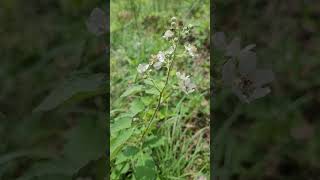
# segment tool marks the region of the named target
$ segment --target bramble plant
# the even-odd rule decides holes
[[[269,87],[265,87],[265,85],[273,81],[274,77],[272,70],[268,69],[257,69],[256,54],[252,49],[256,46],[253,44],[247,45],[245,48],[241,49],[240,42],[240,38],[234,38],[228,45],[225,36],[223,32],[217,32],[214,36],[214,47],[223,52],[227,60],[224,64],[222,68],[222,80],[225,86],[231,87],[232,92],[243,102],[249,103],[254,100],[265,96],[271,91]]]
[[[185,25],[175,17],[172,17],[169,22],[170,26],[164,33],[162,37],[168,43],[168,47],[161,50],[156,53],[151,55],[148,62],[137,65],[137,74],[134,83],[119,97],[131,101],[129,112],[121,113],[111,119],[111,139],[110,143],[111,179],[119,179],[122,177],[130,177],[141,180],[146,179],[155,179],[160,174],[155,150],[166,143],[167,138],[158,134],[154,130],[159,128],[164,120],[169,119],[169,116],[179,116],[179,111],[174,115],[167,114],[163,116],[159,116],[161,108],[177,95],[177,91],[184,95],[180,100],[177,106],[179,110],[185,97],[196,91],[196,85],[192,82],[191,77],[184,72],[180,72],[175,63],[186,58],[194,58],[198,56],[196,46],[189,42],[188,37],[192,35],[194,26],[190,25]]]
[[[228,119],[225,120],[222,126],[216,131],[211,149],[213,153],[214,161],[211,171],[213,172],[215,179],[230,179],[232,173],[228,173],[234,164],[233,159],[234,140],[228,132],[234,122],[239,119],[237,116],[240,112],[242,107],[244,107],[242,103],[248,104],[259,98],[262,98],[272,91],[265,85],[273,81],[274,77],[272,70],[268,69],[257,69],[257,56],[253,49],[256,45],[250,44],[241,49],[240,38],[235,38],[229,43],[227,43],[225,35],[223,32],[215,32],[213,38],[213,45],[215,53],[215,64],[219,67],[215,67],[222,78],[214,78],[217,86],[213,86],[213,81],[211,88],[224,86],[231,89],[231,92],[239,98],[240,102]]]

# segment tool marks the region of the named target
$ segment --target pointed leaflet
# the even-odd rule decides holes
[[[128,87],[128,89],[120,96],[121,98],[126,97],[130,95],[132,95],[136,93],[141,92],[143,90],[143,86],[141,85],[136,85],[134,86]]]
[[[139,180],[152,180],[156,178],[156,168],[155,163],[151,156],[149,154],[143,153],[141,150],[140,155],[140,156],[137,163],[135,167],[134,174],[135,178]]]

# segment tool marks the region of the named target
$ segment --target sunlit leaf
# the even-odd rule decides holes
[[[130,95],[132,95],[136,93],[141,92],[143,90],[143,86],[141,85],[135,85],[137,86],[128,87],[128,89],[120,96],[121,98],[126,97]]]
[[[137,99],[133,101],[130,105],[130,112],[134,115],[135,115],[139,113],[145,109],[144,103],[141,101]]]
[[[133,132],[133,129],[129,129],[127,130],[118,132],[120,133],[115,137],[111,139],[110,144],[110,160],[113,160],[117,155],[121,149],[121,148],[131,136]]]
[[[131,127],[132,118],[130,117],[122,117],[120,118],[116,118],[114,122],[114,124],[113,122],[110,126],[111,135],[115,134],[114,133],[127,128]]]
[[[156,178],[156,168],[155,163],[151,156],[148,154],[141,152],[137,163],[135,167],[134,175],[136,179],[143,180],[152,180]]]

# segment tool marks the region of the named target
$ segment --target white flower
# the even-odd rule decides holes
[[[147,71],[149,67],[149,64],[139,64],[137,68],[137,71],[141,74]]]
[[[165,57],[166,59],[165,54],[166,56],[165,52],[161,51],[159,51],[157,55],[152,57],[153,61],[153,67],[157,70],[159,70],[162,66],[162,65],[165,61]]]
[[[171,20],[173,22],[177,20],[177,18],[176,17],[172,17]]]
[[[182,91],[183,91],[187,94],[188,94],[194,91],[196,87],[196,85],[191,82],[190,77],[185,75],[185,73],[183,73],[177,72],[176,74],[177,76],[180,80],[179,85]]]
[[[188,24],[188,26],[186,26],[190,29],[194,27],[193,26],[192,24]]]
[[[177,77],[182,80],[185,80],[190,77],[188,76],[186,76],[185,73],[176,72]]]
[[[174,32],[170,30],[168,30],[164,33],[163,38],[165,38],[167,40],[171,39],[174,35]]]
[[[160,62],[155,62],[157,63],[153,64],[153,67],[157,70],[159,70],[162,66],[162,62],[158,61]]]
[[[197,49],[194,45],[188,44],[186,44],[185,47],[186,51],[188,52],[191,57],[196,57],[197,56],[196,52],[197,54]]]
[[[197,180],[206,180],[208,179],[204,176],[199,176]]]
[[[176,47],[174,46],[169,46],[171,47],[167,50],[166,51],[165,53],[169,55],[171,55],[174,51]]]
[[[159,51],[159,53],[157,55],[157,60],[160,62],[164,62],[165,60],[165,53],[161,51]]]

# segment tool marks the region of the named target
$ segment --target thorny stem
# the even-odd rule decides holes
[[[149,122],[145,131],[144,131],[140,140],[141,143],[145,135],[149,129],[154,119],[154,118],[160,107],[162,98],[163,96],[164,91],[167,85],[169,80],[170,74],[173,64],[175,56],[175,50],[173,53],[173,57],[169,66],[167,73],[165,84],[159,95],[159,97],[157,105],[155,110],[149,121]]]

